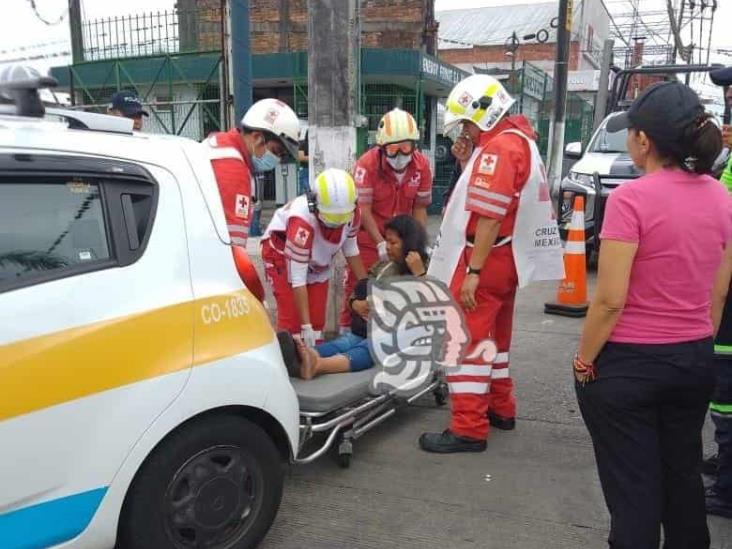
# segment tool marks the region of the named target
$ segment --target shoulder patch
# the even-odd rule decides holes
[[[480,158],[479,163],[478,169],[478,173],[490,176],[494,175],[497,165],[499,158],[497,154],[483,153]]]
[[[249,216],[250,200],[248,196],[241,194],[237,194],[235,198],[235,216],[246,220]]]
[[[480,187],[485,189],[489,189],[491,185],[491,182],[487,179],[486,178],[479,175],[473,180],[475,186]]]
[[[354,179],[357,184],[362,184],[365,178],[366,174],[366,170],[365,168],[361,166],[357,166],[356,169],[354,176]]]
[[[310,230],[307,228],[302,226],[297,229],[295,236],[293,240],[296,245],[301,247],[305,247],[308,241],[310,234]]]

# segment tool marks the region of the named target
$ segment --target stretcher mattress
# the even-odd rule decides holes
[[[379,395],[371,387],[371,381],[379,370],[377,367],[358,372],[323,375],[307,381],[297,378],[291,378],[291,382],[298,396],[301,411],[306,412],[324,413],[337,410],[366,397]]]

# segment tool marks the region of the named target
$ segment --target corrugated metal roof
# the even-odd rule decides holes
[[[520,40],[525,34],[535,33],[541,29],[549,31],[549,42],[556,42],[556,31],[550,27],[551,20],[558,15],[558,1],[535,4],[501,6],[443,11],[437,12],[435,16],[439,23],[438,37],[440,41],[440,48],[466,48],[472,45],[503,45],[515,30]]]

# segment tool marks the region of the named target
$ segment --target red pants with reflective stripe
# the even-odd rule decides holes
[[[350,267],[346,267],[345,273],[344,290],[344,295],[343,304],[340,316],[340,327],[350,327],[351,323],[351,313],[348,307],[348,301],[357,282],[355,275],[351,271]],[[359,244],[359,248],[360,256],[367,272],[379,259],[378,252],[375,247],[369,247]]]
[[[300,334],[302,323],[295,302],[292,288],[288,280],[287,264],[285,256],[271,247],[268,241],[264,241],[261,246],[262,256],[265,266],[265,275],[273,291],[277,306],[277,330],[287,331],[294,335]],[[325,324],[326,306],[328,295],[328,281],[307,285],[310,318],[310,322],[316,332],[321,332]]]
[[[508,371],[516,290],[518,282],[511,247],[508,245],[493,249],[481,271],[479,286],[476,292],[477,308],[472,311],[463,310],[472,341],[463,364],[456,369],[446,371],[451,398],[451,417],[450,430],[459,435],[483,440],[488,436],[489,428],[487,416],[488,411],[505,418],[513,418],[516,414],[516,405],[513,393],[513,383]],[[490,338],[495,344],[499,353],[492,365],[483,361],[481,357],[471,359],[467,358],[480,342]],[[472,248],[467,248],[452,284],[451,289],[457,302]]]

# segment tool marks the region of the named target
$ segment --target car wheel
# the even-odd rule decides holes
[[[280,456],[272,440],[259,426],[236,416],[211,416],[184,427],[163,441],[138,472],[125,501],[119,531],[119,548],[124,549],[184,549],[204,547],[208,549],[247,549],[256,547],[271,526],[280,504],[283,485],[283,470]]]

